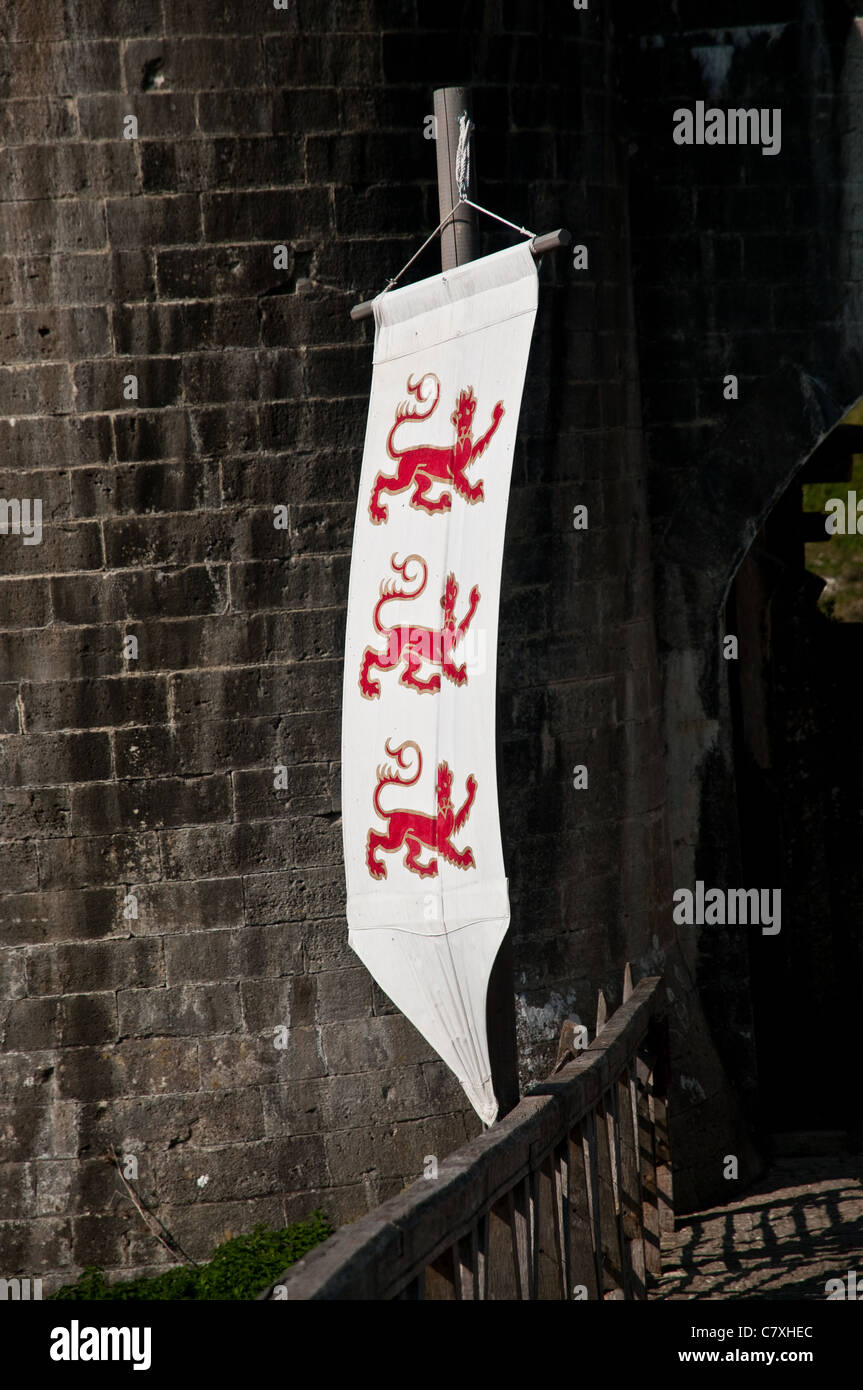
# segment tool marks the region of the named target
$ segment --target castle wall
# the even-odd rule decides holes
[[[490,1],[457,10],[419,0],[274,6],[215,0],[1,6],[4,206],[0,210],[0,429],[3,495],[44,500],[42,543],[0,537],[0,788],[4,1177],[0,1269],[65,1279],[90,1262],[115,1273],[154,1269],[165,1254],[123,1200],[106,1151],[137,1158],[140,1193],[194,1258],[257,1221],[288,1221],[321,1204],[336,1222],[352,1219],[421,1174],[424,1155],[448,1153],[480,1127],[448,1072],[347,950],[339,804],[341,656],[352,528],[371,367],[372,326],[350,322],[349,306],[381,289],[438,221],[433,144],[424,135],[433,86],[472,83],[481,201],[540,232],[565,224],[588,250],[587,270],[547,257],[520,427],[504,560],[498,690],[501,819],[512,900],[515,999],[523,1085],[548,1071],[564,1016],[592,1022],[598,988],[619,1003],[623,969],[665,973],[673,996],[680,1206],[716,1191],[715,1155],[731,1144],[756,1168],[700,1010],[697,950],[674,932],[669,901],[702,813],[701,748],[679,741],[689,719],[717,718],[699,673],[713,668],[704,628],[688,642],[670,629],[673,594],[697,591],[698,550],[725,494],[713,473],[698,532],[675,530],[676,509],[693,481],[693,428],[711,440],[724,424],[720,409],[693,427],[743,308],[734,285],[753,254],[734,218],[763,216],[713,185],[696,192],[659,123],[656,56],[604,9]],[[783,224],[759,239],[773,330],[766,347],[747,336],[746,390],[809,325],[805,303],[789,322],[797,263]],[[718,209],[731,220],[710,254],[727,255],[727,273],[710,291],[696,254]],[[727,546],[693,601],[697,621],[726,583]],[[638,139],[651,140],[662,199],[630,160]],[[706,302],[732,315],[700,358]],[[643,137],[621,100],[627,83],[642,102]],[[657,650],[653,573],[658,574],[665,697]],[[484,221],[483,253],[512,239]],[[735,539],[746,495],[729,489]],[[789,257],[786,281],[769,280],[778,252]],[[588,789],[573,788],[575,765],[588,767]],[[588,529],[573,529],[576,505],[588,507]],[[275,506],[287,506],[287,530],[273,526]],[[643,448],[642,381],[651,431]],[[414,273],[437,272],[429,253]]]

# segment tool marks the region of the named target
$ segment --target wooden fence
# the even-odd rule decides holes
[[[260,1296],[264,1300],[508,1299],[515,1300],[645,1299],[649,1281],[661,1274],[660,1241],[662,1231],[674,1227],[667,1101],[669,1070],[664,988],[660,977],[648,977],[632,989],[627,966],[623,1005],[607,1021],[600,993],[596,1037],[590,1045],[562,1060],[548,1080],[533,1087],[499,1123],[440,1162],[436,1178],[421,1179],[308,1254]]]

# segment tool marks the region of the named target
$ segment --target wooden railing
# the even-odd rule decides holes
[[[664,987],[659,977],[645,978],[632,990],[627,966],[623,1005],[606,1021],[604,999],[600,993],[596,1039],[532,1088],[502,1121],[440,1162],[436,1179],[424,1177],[311,1252],[261,1295],[262,1300],[510,1299],[519,1300],[644,1299],[650,1279],[659,1277],[661,1231],[674,1227],[667,1099],[669,1071]]]

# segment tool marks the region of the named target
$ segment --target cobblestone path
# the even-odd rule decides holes
[[[863,1156],[780,1159],[746,1194],[728,1204],[680,1218],[676,1232],[663,1239],[663,1275],[651,1297],[655,1299],[825,1299],[827,1278],[847,1279],[848,1271],[856,1270],[858,1298],[863,1298]]]

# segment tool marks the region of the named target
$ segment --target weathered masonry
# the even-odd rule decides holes
[[[371,364],[371,325],[351,322],[349,307],[377,292],[438,222],[430,112],[433,87],[465,82],[473,87],[479,187],[488,206],[539,229],[567,225],[588,254],[576,265],[547,258],[520,428],[504,560],[498,688],[501,817],[513,912],[517,1020],[523,1085],[549,1074],[563,1018],[587,1017],[601,988],[615,1010],[627,960],[636,980],[662,975],[669,1004],[676,1207],[724,1196],[723,1156],[738,1155],[741,1183],[758,1170],[769,1130],[789,1124],[763,1107],[781,1075],[783,1012],[769,1002],[777,968],[800,1010],[853,1018],[829,992],[860,976],[850,909],[860,786],[843,781],[843,854],[823,817],[804,873],[797,802],[744,864],[740,828],[749,786],[773,809],[795,777],[740,754],[778,736],[758,575],[775,574],[776,528],[810,458],[862,392],[858,154],[863,40],[845,5],[829,0],[714,5],[708,31],[694,2],[571,6],[521,0],[342,0],[278,9],[266,0],[72,0],[63,6],[0,0],[0,498],[41,501],[40,543],[0,535],[0,1136],[0,1276],[44,1277],[47,1292],[90,1263],[113,1273],[152,1271],[169,1258],[121,1195],[108,1150],[136,1159],[138,1193],[195,1259],[259,1220],[279,1224],[322,1205],[336,1223],[359,1217],[478,1132],[454,1079],[372,983],[346,945],[339,796],[339,703],[346,581]],[[674,924],[672,894],[696,884],[782,890],[782,931],[749,950],[750,931]],[[700,102],[724,110],[781,110],[781,149],[766,159],[757,144],[677,145],[672,113]],[[826,912],[850,954],[842,969],[807,977],[806,928]],[[801,718],[818,705],[791,679],[782,666],[782,707]],[[840,1072],[835,1097],[813,1124],[849,1127]],[[721,641],[737,624],[742,653],[732,672]],[[483,252],[509,244],[509,233],[486,225]],[[781,599],[792,618],[804,600],[788,579]]]

